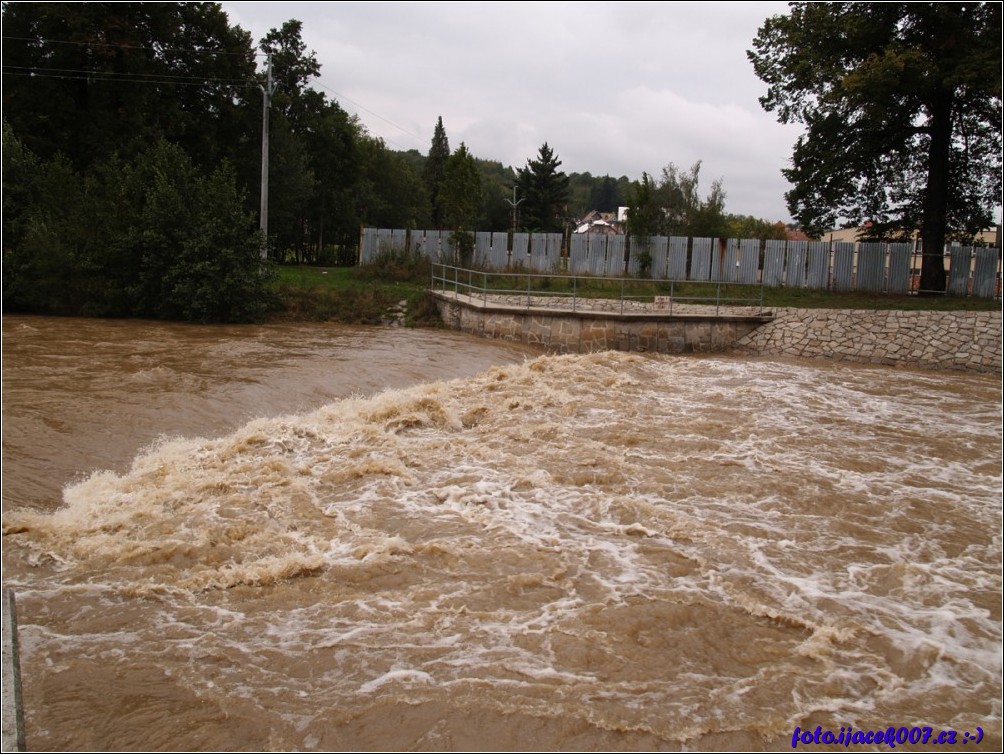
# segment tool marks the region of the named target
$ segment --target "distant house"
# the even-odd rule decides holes
[[[833,242],[846,242],[853,243],[860,240],[860,236],[866,233],[871,224],[866,222],[863,226],[835,229],[828,232],[822,240]],[[980,232],[974,240],[975,245],[982,246],[998,247],[999,228],[991,228]],[[919,244],[920,236],[919,231],[915,231],[911,239],[915,244]],[[953,245],[968,245],[966,244],[949,244]]]
[[[596,210],[592,210],[576,222],[576,226],[573,233],[578,234],[609,235],[615,235],[624,233],[623,223],[617,219],[617,213],[603,213]]]
[[[786,240],[791,241],[813,241],[819,239],[813,239],[800,229],[792,228],[785,228]]]

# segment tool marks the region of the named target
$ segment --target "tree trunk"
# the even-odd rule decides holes
[[[949,164],[952,132],[952,97],[950,93],[942,93],[932,104],[927,184],[925,192],[921,233],[922,245],[922,263],[920,287],[921,295],[943,294],[946,287],[944,259]]]

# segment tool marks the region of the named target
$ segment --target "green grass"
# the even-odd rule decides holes
[[[370,266],[325,268],[298,266],[281,266],[278,270],[278,296],[280,304],[271,319],[281,321],[336,321],[348,324],[380,324],[402,301],[406,302],[405,323],[410,326],[439,326],[441,322],[429,295],[430,268],[427,260],[399,254],[386,257]],[[814,308],[888,310],[992,311],[1002,309],[1000,300],[957,296],[879,295],[765,287],[762,294],[765,310],[780,308]],[[618,298],[623,294],[635,300],[652,302],[654,295],[670,295],[670,285],[642,279],[623,281],[585,277],[576,279],[574,293],[581,298]],[[688,298],[713,303],[720,287],[711,283],[685,283],[672,286],[672,293],[679,303]],[[557,276],[540,275],[529,277],[530,291],[537,294],[572,293],[573,280]],[[750,304],[760,302],[760,286],[721,285],[721,298],[741,299]],[[491,290],[521,292],[527,291],[527,276],[487,277]],[[475,273],[470,280],[474,286],[482,286],[483,280]]]
[[[415,274],[405,274],[392,267],[382,271],[378,268],[351,267],[323,268],[299,266],[279,266],[277,287],[279,307],[272,315],[273,321],[335,321],[347,324],[379,324],[403,301],[405,305],[405,323],[411,326],[431,326],[439,323],[438,313],[428,296],[428,266],[423,264],[420,278]]]
[[[577,278],[574,284],[570,278],[553,275],[512,275],[480,277],[476,272],[471,278],[471,285],[488,287],[492,291],[506,291],[514,294],[528,291],[540,295],[570,294],[574,291],[577,297],[615,299],[623,295],[635,300],[652,302],[654,296],[672,295],[679,303],[691,298],[696,303],[713,303],[717,298],[742,300],[747,305],[760,302],[761,286],[688,282],[672,284],[642,279],[614,280],[587,276]],[[982,311],[1001,310],[1001,301],[994,299],[940,295],[929,296],[841,292],[767,287],[763,289],[763,304],[765,309],[786,308],[821,308],[878,310],[899,309],[903,310]]]

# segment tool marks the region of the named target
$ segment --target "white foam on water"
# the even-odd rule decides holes
[[[18,512],[4,516],[4,527],[37,562],[53,565],[44,589],[57,592],[100,583],[103,599],[121,605],[139,596],[152,602],[129,642],[149,645],[148,661],[169,666],[211,662],[195,689],[204,699],[237,698],[270,710],[309,738],[318,709],[338,710],[389,697],[413,704],[462,697],[487,710],[583,720],[602,730],[640,731],[683,744],[708,733],[738,731],[777,736],[821,715],[863,728],[911,711],[926,724],[947,724],[944,709],[965,709],[999,736],[1000,624],[992,609],[1000,592],[1000,411],[984,377],[960,376],[946,382],[921,373],[725,359],[675,359],[608,353],[541,358],[520,366],[496,367],[477,377],[341,401],[308,414],[253,422],[223,439],[166,440],[138,458],[126,474],[100,473],[66,491],[66,506],[52,516]],[[87,631],[68,640],[99,655],[117,635]]]

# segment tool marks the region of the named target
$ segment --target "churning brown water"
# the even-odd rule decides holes
[[[608,353],[540,358],[526,349],[443,332],[304,326],[221,328],[7,317],[3,322],[4,581],[18,590],[28,745],[37,749],[790,749],[794,728],[873,731],[891,726],[957,730],[959,749],[996,750],[1001,746],[1001,387],[999,377],[809,363]]]

